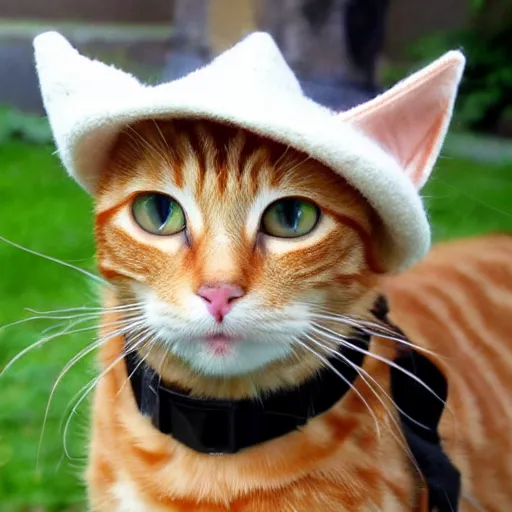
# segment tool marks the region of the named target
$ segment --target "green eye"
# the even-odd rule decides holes
[[[320,210],[316,205],[308,201],[297,198],[286,198],[277,201],[269,206],[263,214],[262,223],[262,231],[267,234],[277,237],[284,238],[296,238],[310,233],[316,226],[320,217]]]
[[[148,232],[157,235],[171,235],[182,231],[186,225],[184,212],[179,203],[172,198],[166,195],[157,193],[150,193],[148,194],[142,194],[136,197],[132,206],[132,212],[134,219],[138,225]]]

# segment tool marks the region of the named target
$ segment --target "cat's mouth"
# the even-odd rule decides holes
[[[298,318],[298,313],[295,309],[278,316],[274,311],[265,318],[260,311],[253,317],[241,308],[233,312],[221,323],[217,322],[207,313],[191,309],[188,317],[176,315],[166,304],[151,296],[144,298],[143,326],[154,333],[153,345],[157,345],[166,353],[184,362],[201,375],[227,377],[245,375],[260,369],[273,362],[286,359],[294,353],[295,345],[293,341],[308,329],[309,323],[305,314]],[[161,364],[156,359],[155,365]]]
[[[229,352],[233,345],[234,345],[241,341],[241,338],[235,336],[219,333],[218,334],[208,335],[203,338],[204,342],[214,355],[223,355]]]

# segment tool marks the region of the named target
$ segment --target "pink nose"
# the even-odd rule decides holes
[[[199,289],[197,293],[206,303],[207,309],[211,315],[215,317],[218,322],[222,322],[225,315],[227,315],[232,308],[235,300],[243,296],[244,292],[239,286],[228,284],[221,284],[217,285],[202,285]]]

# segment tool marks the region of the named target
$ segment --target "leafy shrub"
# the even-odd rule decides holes
[[[512,92],[512,0],[472,0],[473,17],[468,29],[457,31],[436,33],[420,39],[408,49],[408,56],[415,60],[430,61],[445,52],[447,48],[461,48],[467,57],[467,64],[460,90],[456,113],[459,121],[469,129],[482,132],[492,132],[496,130],[499,122],[511,104]]]

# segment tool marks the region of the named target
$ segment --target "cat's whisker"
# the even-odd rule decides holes
[[[49,320],[74,320],[78,319],[93,320],[100,320],[105,311],[98,310],[100,311],[95,311],[73,314],[58,316],[44,316],[32,317],[32,319]],[[142,308],[134,308],[132,309],[126,309],[122,311],[124,318],[133,318],[140,315]],[[46,329],[51,329],[54,327],[52,326]]]
[[[377,336],[386,337],[394,341],[401,341],[408,342],[407,338],[403,335],[395,330],[383,324],[371,321],[365,318],[351,315],[346,315],[334,312],[329,308],[313,303],[303,301],[301,304],[308,306],[312,309],[309,313],[310,317],[322,318],[331,321],[341,323],[350,327],[358,328],[369,334]]]
[[[284,150],[280,157],[278,158],[274,164],[274,166],[277,170],[279,167],[279,165],[281,162],[286,156],[291,147],[289,146],[291,145],[287,145]]]
[[[373,381],[383,394],[392,402],[395,403],[390,396],[377,380],[373,377],[363,368],[355,364],[343,356],[335,349],[324,344],[320,341],[305,333],[305,335],[309,340],[315,344],[351,366],[356,370],[367,385],[374,391],[366,380],[360,373],[364,373],[369,379]],[[420,427],[428,430],[428,427],[419,422],[410,416],[395,404],[394,407],[405,417]],[[390,417],[394,420],[394,416],[386,405],[378,395],[376,396],[379,402],[383,405]],[[317,329],[316,334],[323,335]],[[394,424],[399,428],[398,422]]]
[[[91,311],[102,313],[108,312],[112,312],[141,309],[143,308],[144,304],[143,302],[134,303],[118,306],[111,307],[91,306],[81,306],[69,308],[45,311],[41,311],[30,308],[26,308],[26,311],[30,312],[34,314],[44,315],[48,315],[64,313],[79,312],[93,312]]]
[[[129,310],[125,310],[123,313],[122,318],[111,322],[107,324],[101,323],[100,326],[105,327],[112,325],[116,325],[120,323],[124,323],[134,319],[137,319],[141,318],[142,309],[134,309],[133,311]],[[100,311],[97,313],[91,313],[89,317],[87,317],[88,320],[96,320],[96,321],[101,319],[103,315]],[[68,317],[71,319],[77,318],[77,316],[71,315]],[[86,318],[86,315],[79,315],[78,318]]]
[[[349,322],[353,322],[360,326],[388,333],[393,336],[401,338],[406,339],[406,337],[397,332],[397,331],[382,323],[371,321],[366,318],[353,315],[340,314],[327,307],[314,304],[309,304],[314,313],[315,308],[318,312]]]
[[[161,358],[160,363],[160,365],[157,373],[158,379],[158,385],[162,384],[161,383],[162,377],[161,377],[163,369],[164,364],[165,362],[165,358]],[[156,338],[155,338],[150,342],[152,346],[156,345],[158,343]]]
[[[105,286],[111,287],[111,285],[109,282],[98,276],[80,267],[75,266],[71,264],[58,259],[27,248],[4,237],[0,235],[0,240],[15,248],[19,249],[30,254],[37,256],[52,262],[57,263],[63,266],[74,270],[99,283]]]
[[[402,336],[397,331],[382,323],[369,320],[368,318],[351,314],[351,315],[342,314],[325,305],[309,301],[301,300],[300,304],[308,306],[315,312],[315,310],[326,315],[331,315],[337,318],[344,319],[348,321],[355,322],[359,325],[384,331],[396,336]],[[403,336],[404,340],[405,336]]]
[[[155,345],[152,343],[146,355],[142,357],[136,366],[133,370],[129,375],[119,390],[116,395],[117,396],[122,392],[127,384],[132,378],[135,373],[148,358],[150,356],[151,352]],[[145,333],[142,338],[142,342],[140,342],[140,336],[132,339],[130,339],[130,344],[134,344],[135,348],[130,347],[130,350],[126,352],[127,354],[132,352],[141,346],[152,336],[154,336],[153,330],[147,328]]]
[[[311,156],[308,155],[308,156],[297,162],[293,162],[293,164],[291,167],[287,167],[285,170],[287,174],[288,173],[291,174],[294,170],[300,167],[308,161],[312,160]]]
[[[384,389],[380,383],[365,370],[344,357],[336,350],[330,347],[323,345],[320,341],[315,339],[307,334],[304,335],[316,345],[330,353],[335,357],[353,367],[368,388],[383,407],[387,415],[396,431],[392,428],[389,429],[390,434],[405,451],[410,454],[410,460],[419,472],[420,469],[411,453],[409,448],[402,438],[395,433],[401,431],[401,426],[390,408],[379,394],[367,379],[371,380],[383,394],[387,399],[391,401],[396,409],[416,424],[424,428],[428,428],[418,422],[405,413],[402,409],[397,406],[389,395]],[[380,432],[378,429],[377,434],[378,438],[381,439]]]
[[[71,317],[65,316],[66,317],[61,317],[47,316],[43,315],[41,316],[35,316],[19,320],[16,321],[11,323],[0,326],[0,332],[11,327],[38,320],[55,320],[70,319],[75,317]]]
[[[358,323],[348,319],[327,315],[311,313],[312,318],[340,323],[344,325],[354,327],[369,335],[387,339],[387,340],[396,342],[409,348],[423,352],[432,356],[437,357],[436,353],[426,348],[421,347],[414,344],[409,341],[404,337],[397,336],[393,330],[394,335],[390,335],[380,331],[367,328],[366,326],[358,324]]]
[[[445,402],[441,397],[420,379],[412,373],[398,365],[393,361],[380,356],[367,350],[361,348],[349,342],[346,338],[339,336],[336,332],[317,323],[313,322],[312,325],[312,329],[327,338],[342,344],[347,347],[362,353],[387,365],[401,372],[419,384],[437,399],[444,404]]]
[[[340,379],[344,381],[361,400],[367,408],[375,423],[377,435],[380,436],[380,428],[379,424],[378,419],[374,412],[367,401],[362,395],[358,389],[342,374],[322,355],[316,352],[313,348],[309,346],[298,338],[293,336],[293,340],[303,348],[312,354],[320,360],[324,365],[332,370]]]
[[[146,149],[149,149],[150,153],[156,155],[167,164],[171,169],[172,165],[169,156],[169,149],[168,145],[165,141],[162,133],[162,137],[166,145],[167,152],[162,147],[157,147],[148,140],[148,138],[144,137],[136,130],[132,126],[126,125],[125,132],[133,143],[139,147],[144,153]],[[161,135],[161,131],[156,122],[153,120],[154,124],[158,129]],[[135,139],[134,135],[138,137]]]
[[[384,407],[387,413],[392,417],[392,415],[389,410],[389,409],[383,400],[368,381],[366,377],[369,377],[378,387],[384,394],[385,396],[389,398],[389,396],[378,382],[374,378],[369,375],[367,371],[352,362],[346,358],[341,354],[334,349],[323,344],[306,333],[303,335],[311,342],[323,350],[333,355],[338,359],[349,365],[357,372],[359,376],[368,387],[377,399]],[[378,435],[380,439],[380,432],[377,432]]]
[[[341,323],[347,326],[358,328],[370,334],[381,335],[381,332],[388,332],[390,336],[385,336],[392,341],[400,341],[405,340],[405,337],[398,334],[396,332],[378,324],[371,324],[373,323],[354,319],[345,315],[335,314],[325,314],[312,312],[310,316],[330,321]]]
[[[43,345],[52,340],[65,335],[70,335],[95,330],[99,327],[95,324],[91,326],[83,328],[71,330],[75,326],[95,318],[83,318],[75,321],[70,324],[62,331],[56,334],[44,337],[22,350],[8,362],[0,372],[0,378],[20,359],[29,352]],[[117,321],[107,325],[118,325],[127,321]]]
[[[63,435],[63,447],[65,455],[68,459],[73,460],[73,458],[70,454],[67,443],[69,429],[72,419],[76,414],[78,409],[89,394],[97,385],[104,376],[126,357],[126,355],[133,352],[144,345],[153,334],[152,330],[148,328],[145,328],[133,338],[130,339],[130,347],[123,349],[122,353],[112,363],[90,382],[81,388],[81,389],[75,396],[72,401],[79,395],[81,395],[69,413],[64,426]],[[130,375],[116,395],[119,395],[131,377]],[[147,357],[146,355],[139,364],[136,369],[138,368]]]
[[[399,422],[389,407],[367,379],[371,380],[383,394],[394,406],[397,410],[411,421],[422,428],[427,429],[429,428],[413,418],[396,405],[394,401],[382,386],[375,378],[371,376],[369,372],[344,357],[336,350],[323,344],[320,341],[305,333],[305,336],[316,345],[330,353],[335,357],[353,367],[363,381],[382,406],[396,431],[392,428],[388,429],[391,435],[410,457],[411,462],[420,475],[420,469],[416,461],[409,448],[402,438],[395,433],[401,431],[401,427]],[[380,440],[380,431],[377,431],[377,434]]]
[[[83,305],[81,306],[71,307],[60,309],[51,310],[47,310],[43,311],[32,308],[25,308],[25,311],[36,314],[44,315],[63,314],[75,312],[83,312],[100,311],[103,309],[99,306],[87,306]]]
[[[56,331],[62,328],[66,323],[67,322],[62,322],[55,325],[50,325],[52,326],[47,327],[41,331],[41,334],[44,336],[54,331]]]
[[[71,399],[69,404],[65,412],[64,411],[64,416],[68,416],[68,411],[71,406],[79,396],[90,383],[88,383],[81,388]],[[144,327],[134,338],[130,338],[130,342],[139,338],[143,335],[148,331],[148,328]],[[111,322],[113,323],[106,324],[102,324],[102,327],[110,327],[120,323],[118,322]],[[63,427],[62,422],[59,428],[62,429]],[[95,376],[93,380],[97,380],[97,376],[96,378]],[[124,322],[122,323],[126,323],[128,322]]]
[[[39,347],[56,338],[60,337],[64,335],[69,335],[87,331],[98,328],[96,325],[85,328],[70,330],[73,327],[82,323],[90,319],[80,319],[75,321],[68,325],[65,329],[60,332],[56,334],[44,337],[32,344],[22,350],[8,362],[0,372],[0,378],[20,359],[25,355],[31,351]]]
[[[172,151],[158,123],[156,120],[152,120],[155,128],[159,135],[160,139],[165,147],[163,151],[158,151],[157,153],[166,163],[172,169],[172,164],[171,159],[169,155]]]
[[[364,334],[372,336],[374,338],[382,338],[407,347],[413,350],[418,350],[433,356],[437,356],[434,352],[425,348],[419,347],[407,340],[407,338],[401,338],[394,336],[390,336],[382,332],[361,326],[353,326]],[[348,340],[354,335],[347,335],[339,333],[328,328],[324,325],[314,321],[315,318],[320,318],[320,320],[332,321],[346,325],[348,324],[344,321],[333,319],[327,319],[323,316],[312,315],[313,320],[312,324],[318,325],[334,333],[341,338]]]
[[[56,390],[61,381],[71,368],[79,361],[93,351],[103,345],[109,340],[116,337],[127,333],[143,324],[145,320],[137,320],[139,321],[130,322],[129,325],[123,327],[99,339],[83,349],[70,360],[61,371],[57,377],[52,387],[45,410],[40,438],[36,458],[36,471],[39,467],[40,454],[41,448],[51,404]]]
[[[47,327],[41,331],[41,334],[46,335],[52,332],[57,331],[65,326],[67,322],[62,322],[57,324],[51,325]],[[85,323],[88,321],[93,321],[95,322],[93,326],[97,328],[97,322],[100,318],[97,316],[93,316],[90,318],[75,318],[71,317],[70,320],[80,320],[80,323]]]
[[[86,312],[73,315],[52,315],[47,312],[41,312],[34,310],[28,309],[26,310],[36,315],[31,317],[19,320],[6,325],[0,326],[0,332],[14,326],[21,325],[25,323],[32,322],[38,320],[75,320],[80,319],[89,320],[89,319],[93,320],[101,318],[102,311],[100,310],[97,312]],[[55,326],[51,326],[43,330],[43,334],[50,329],[55,328]],[[60,324],[56,327],[63,325],[64,324]],[[135,308],[133,312],[136,312]]]

